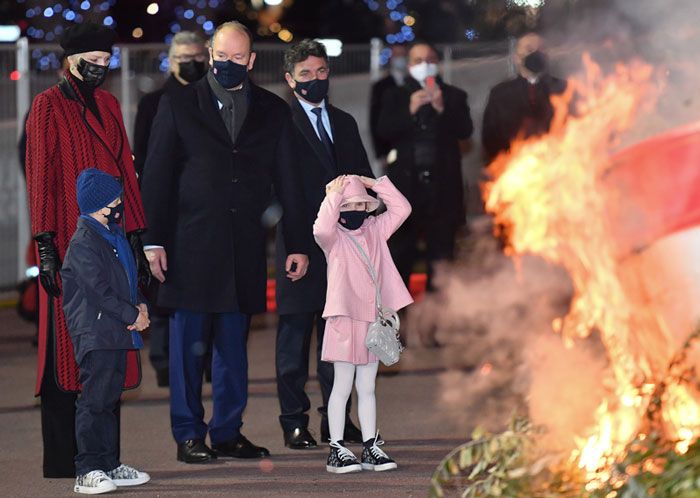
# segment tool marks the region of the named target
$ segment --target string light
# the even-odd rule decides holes
[[[399,30],[394,33],[388,33],[385,37],[386,42],[391,45],[409,42],[415,40],[415,35],[413,31],[413,27],[416,23],[416,18],[408,13],[404,4],[404,0],[387,0],[383,2],[383,6],[376,0],[364,0],[364,2],[370,10],[375,11],[382,9],[386,14],[390,20],[396,23],[400,23]],[[380,52],[380,63],[383,65],[387,63],[390,57],[390,52]]]
[[[19,24],[26,36],[38,41],[54,41],[63,33],[63,28],[89,20],[114,29],[118,23],[110,11],[119,0],[42,0],[42,7],[34,6],[24,9],[25,19]],[[169,25],[164,41],[169,44],[173,35],[183,30],[203,31],[205,35],[211,35],[215,32],[214,11],[223,8],[228,2],[224,0],[179,0],[173,10],[175,18]],[[293,33],[278,22],[282,11],[291,6],[294,0],[259,0],[260,16],[256,10],[254,4],[245,0],[231,1],[239,15],[237,17],[259,22],[261,36],[276,36],[287,44],[294,39]],[[58,58],[54,61],[49,52],[35,56],[38,69],[52,69],[55,64],[61,65]],[[147,15],[155,16],[160,13],[160,0],[151,0],[143,3]],[[144,30],[142,26],[132,26],[131,39],[140,39],[144,37]],[[160,61],[161,70],[167,71],[167,53]],[[385,5],[386,0],[368,0],[379,9],[380,2]],[[404,0],[387,0],[399,6]],[[17,4],[30,3],[25,0],[16,0]],[[53,20],[57,17],[63,22],[57,23]],[[113,57],[113,64],[120,59]],[[122,5],[128,1],[122,0]]]
[[[116,4],[117,0],[61,0],[34,2],[44,4],[24,10],[25,18],[17,23],[27,36],[33,40],[51,43],[55,43],[67,27],[73,24],[80,24],[87,19],[111,28],[116,26],[115,18],[109,12],[112,6]],[[57,70],[61,68],[60,49],[50,49],[45,51],[32,51],[33,67],[41,71]],[[110,67],[120,67],[120,57],[113,55]],[[135,29],[132,33],[135,39],[143,35],[143,31],[140,27],[141,32],[140,36],[134,36],[138,33]],[[19,4],[29,3],[24,0],[15,0]]]
[[[152,2],[147,6],[146,11],[149,15],[154,15],[158,13],[159,11],[159,7],[158,3],[154,2]]]
[[[287,29],[283,29],[278,33],[278,37],[283,41],[287,43],[291,42],[293,38],[293,34],[288,30]]]

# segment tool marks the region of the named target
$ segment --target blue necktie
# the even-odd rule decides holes
[[[329,156],[331,160],[335,163],[334,149],[333,144],[323,124],[322,119],[322,114],[323,108],[317,107],[312,109],[312,111],[316,116],[316,127],[321,141]]]

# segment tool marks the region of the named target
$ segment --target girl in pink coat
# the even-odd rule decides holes
[[[386,176],[376,179],[351,175],[338,177],[327,185],[325,198],[321,205],[313,230],[315,239],[324,252],[328,263],[326,304],[323,313],[326,323],[322,349],[322,360],[334,363],[334,382],[328,405],[331,450],[326,465],[327,472],[338,473],[356,472],[363,469],[378,471],[396,469],[397,465],[380,447],[384,442],[377,437],[375,383],[379,360],[364,346],[369,325],[377,318],[376,289],[367,265],[353,238],[368,256],[376,272],[383,305],[397,311],[413,301],[390,255],[386,240],[397,230],[410,214],[412,207]],[[346,403],[351,393],[354,379],[358,397],[358,414],[364,442],[361,463],[343,442]],[[375,191],[387,207],[387,211],[377,216],[368,217],[369,213],[377,209],[379,202],[367,193],[366,187]]]

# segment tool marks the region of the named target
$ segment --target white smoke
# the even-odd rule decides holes
[[[441,348],[439,353],[449,370],[440,377],[443,405],[459,424],[473,427],[479,424],[493,431],[502,430],[514,412],[529,415],[535,423],[547,426],[552,443],[557,442],[556,449],[572,449],[574,432],[591,424],[594,411],[602,396],[602,380],[606,362],[605,352],[597,338],[592,337],[571,348],[565,347],[561,337],[552,331],[552,321],[566,314],[571,297],[572,287],[566,272],[536,257],[526,256],[515,261],[503,255],[487,228],[483,226],[466,241],[469,248],[458,263],[437,269],[436,282],[441,291],[426,296],[424,300],[412,306],[409,312],[409,343],[415,346],[435,341]]]

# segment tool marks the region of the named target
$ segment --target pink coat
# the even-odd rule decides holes
[[[385,204],[387,211],[375,217],[369,217],[359,229],[350,231],[342,227],[338,222],[343,196],[336,192],[328,193],[321,205],[313,230],[315,239],[324,252],[328,263],[326,302],[322,317],[343,316],[366,322],[372,322],[376,319],[375,288],[366,265],[356,246],[346,234],[351,233],[368,254],[377,273],[381,291],[382,305],[397,311],[413,302],[411,297],[392,259],[386,241],[401,225],[411,213],[411,207],[408,201],[396,188],[387,177],[383,176],[376,183],[373,189]]]

